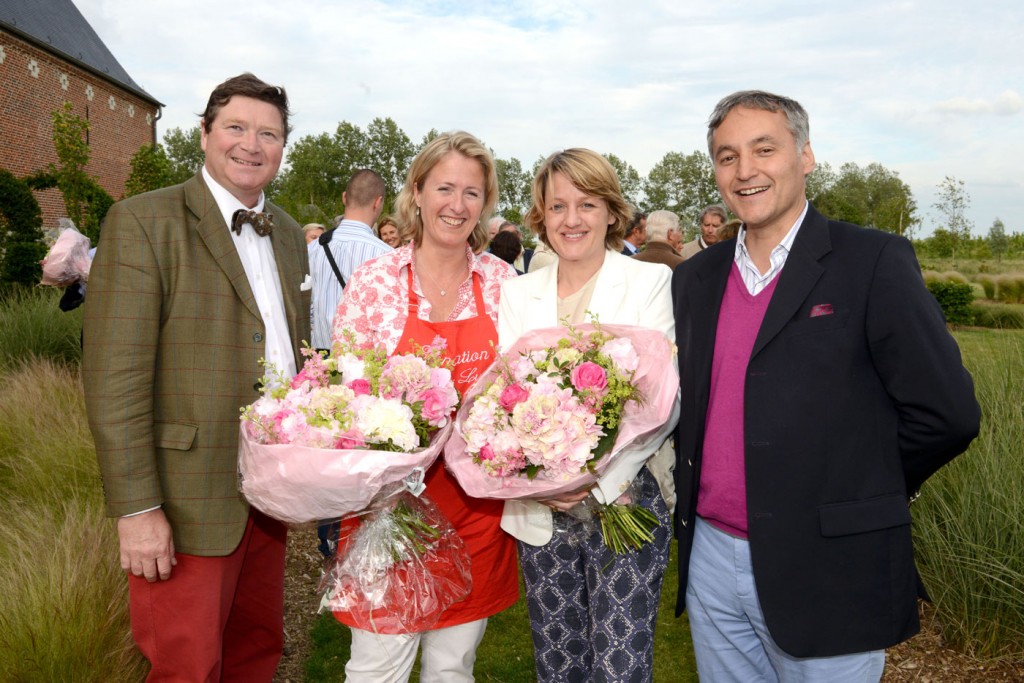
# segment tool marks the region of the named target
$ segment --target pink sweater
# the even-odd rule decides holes
[[[697,513],[718,529],[746,539],[748,526],[745,482],[745,454],[744,409],[745,379],[754,343],[778,280],[778,276],[755,297],[749,293],[735,264],[731,270],[720,309],[712,367],[709,402],[703,447]]]

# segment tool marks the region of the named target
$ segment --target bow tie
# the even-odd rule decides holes
[[[232,217],[231,229],[240,236],[243,224],[250,223],[258,236],[267,236],[272,232],[273,226],[273,215],[269,213],[263,213],[244,209],[240,209],[235,211]]]

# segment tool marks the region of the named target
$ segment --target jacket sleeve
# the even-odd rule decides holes
[[[87,413],[96,448],[109,516],[120,516],[158,506],[163,502],[155,456],[153,415],[156,354],[160,323],[162,292],[159,265],[149,239],[138,218],[123,204],[117,204],[107,214],[90,277],[88,302],[85,306],[82,371]]]
[[[873,362],[898,412],[899,449],[908,493],[913,494],[929,476],[967,448],[979,432],[980,410],[974,394],[973,381],[962,363],[959,348],[947,329],[941,310],[923,282],[911,244],[902,238],[888,242],[878,259],[868,302],[867,329],[869,347]]]

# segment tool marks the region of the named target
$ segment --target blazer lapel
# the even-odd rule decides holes
[[[779,280],[771,301],[768,306],[751,354],[752,358],[771,341],[794,316],[825,270],[818,261],[831,250],[827,220],[810,205],[807,214],[793,243],[793,247],[779,276]]]
[[[228,278],[238,297],[249,311],[256,317],[262,320],[244,269],[227,226],[213,197],[202,178],[200,173],[185,183],[185,199],[187,207],[198,219],[196,230],[219,266]]]
[[[594,287],[588,311],[598,318],[598,322],[606,322],[616,318],[623,302],[625,287],[625,273],[620,266],[622,258],[628,258],[612,251],[606,251],[604,264],[603,264]],[[584,322],[588,323],[592,322],[589,315]]]

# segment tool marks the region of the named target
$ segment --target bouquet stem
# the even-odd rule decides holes
[[[616,554],[623,554],[627,552],[640,550],[644,544],[654,541],[653,530],[659,526],[659,521],[653,512],[639,505],[631,504],[626,505],[608,504],[599,507],[597,513],[600,519],[602,535],[606,546]]]

